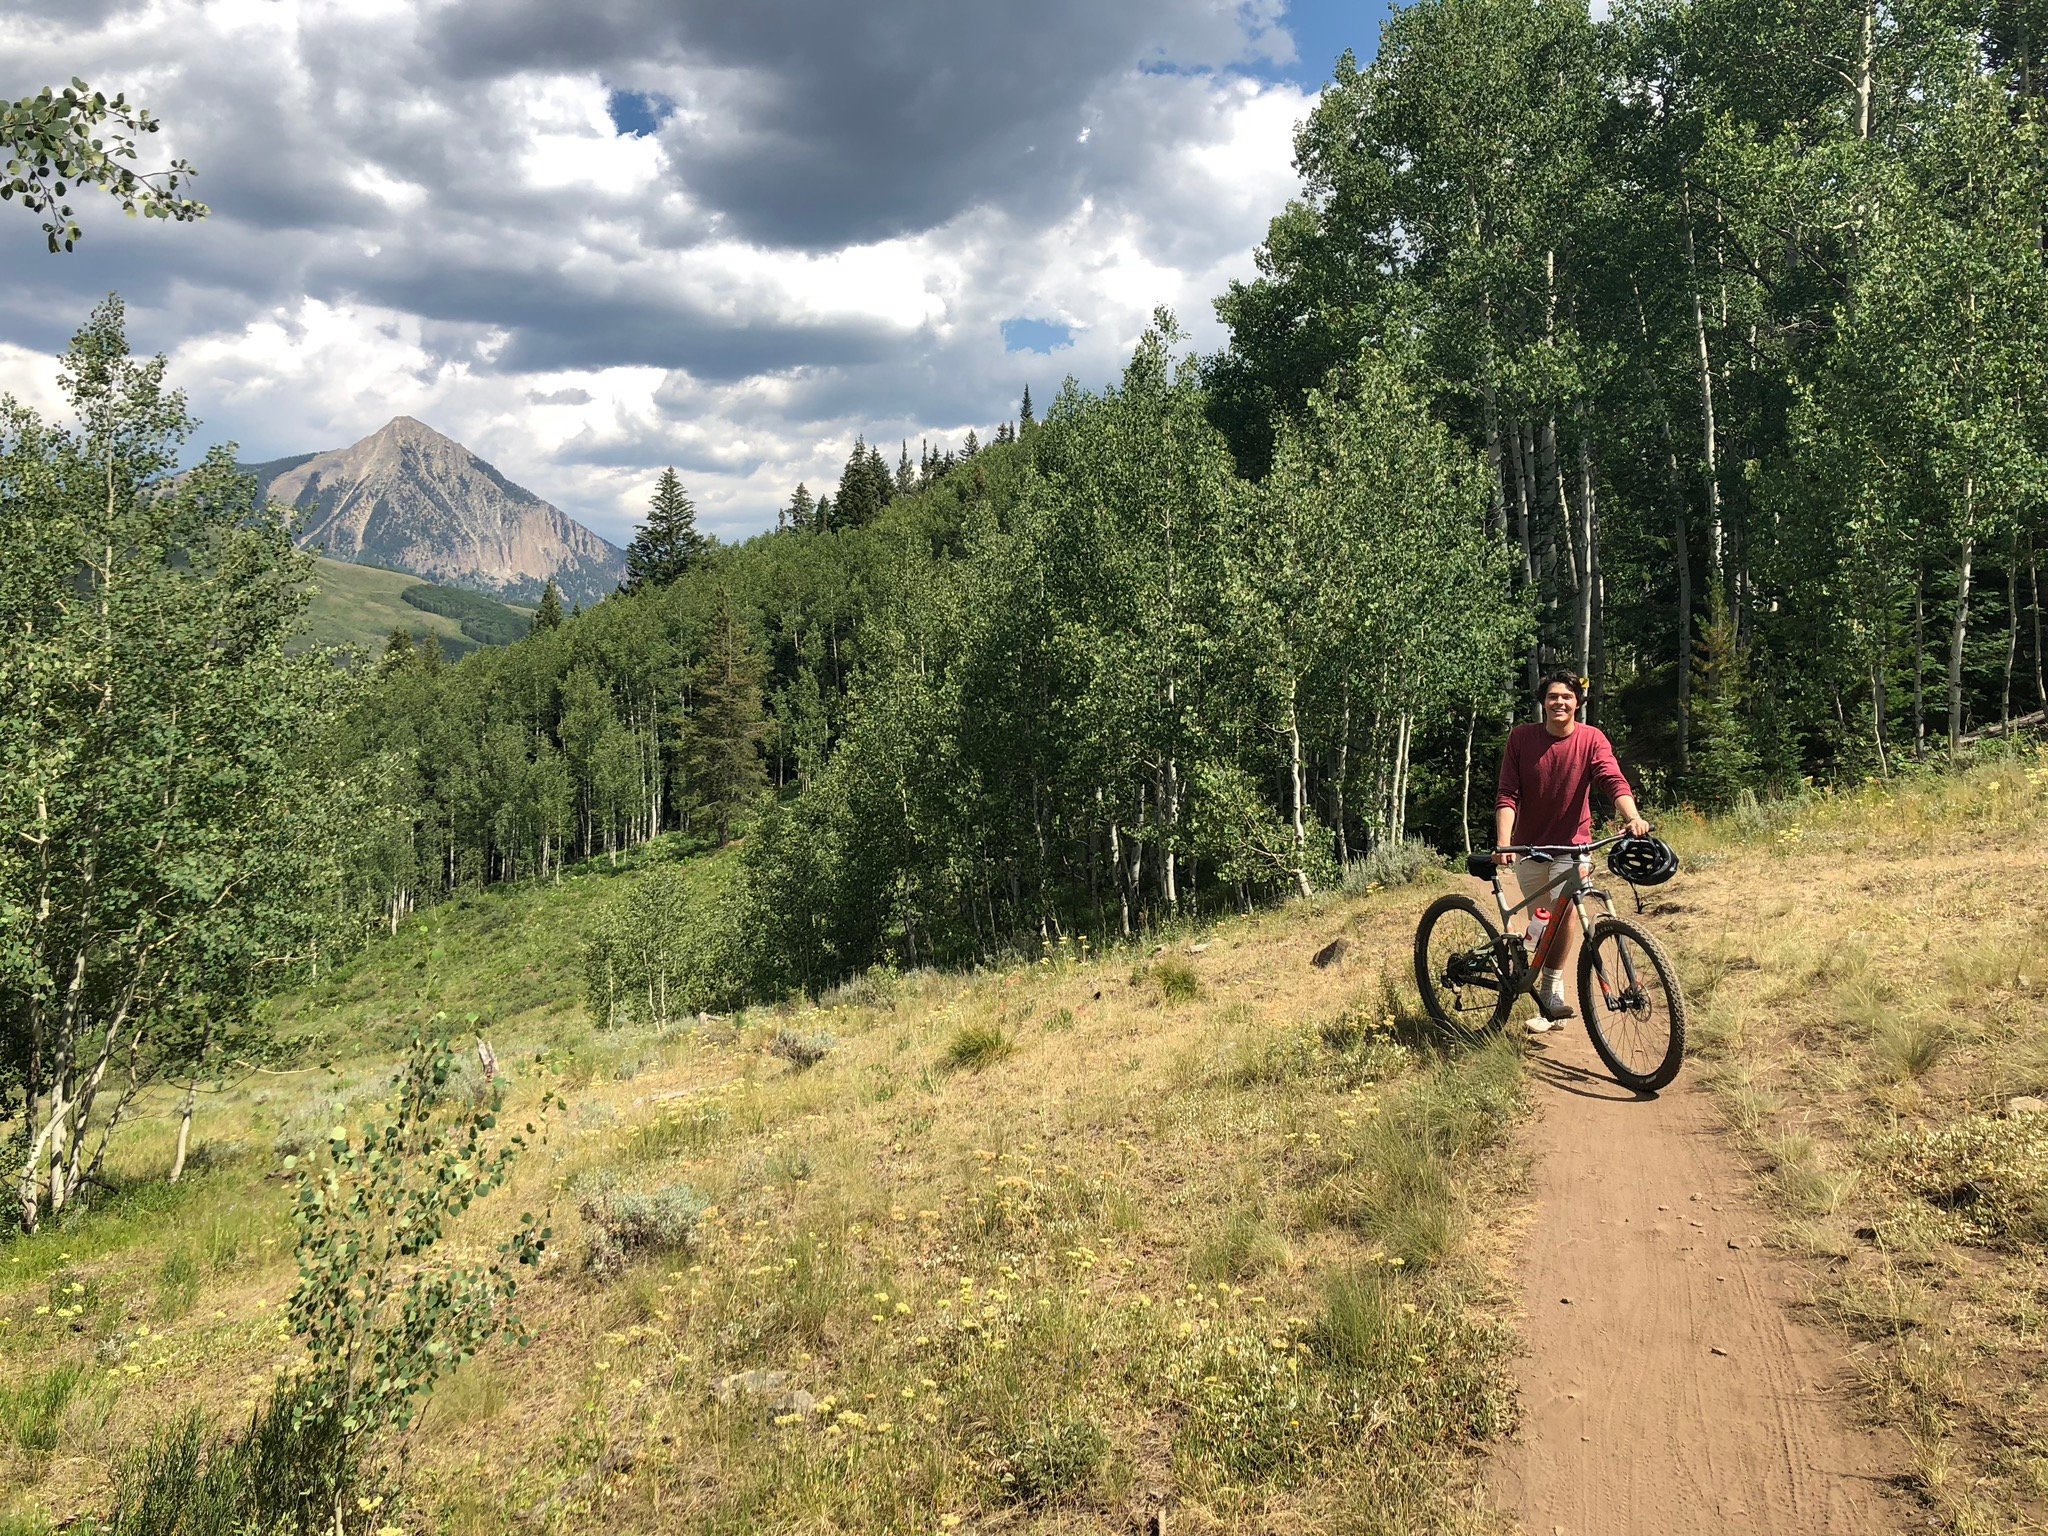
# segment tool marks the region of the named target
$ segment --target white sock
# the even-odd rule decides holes
[[[1554,1002],[1563,1001],[1563,990],[1562,975],[1560,971],[1546,969],[1540,974],[1538,985],[1540,991],[1547,1000]]]

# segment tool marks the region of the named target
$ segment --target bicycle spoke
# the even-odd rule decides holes
[[[1647,933],[1622,919],[1602,921],[1588,946],[1581,970],[1581,1002],[1593,1043],[1619,1081],[1643,1091],[1663,1087],[1675,1074],[1682,1055],[1685,1025],[1683,1003],[1666,961]]]
[[[1486,1028],[1504,1009],[1505,983],[1498,933],[1470,902],[1449,899],[1434,906],[1426,915],[1418,932],[1415,957],[1417,986],[1427,1012],[1440,1025],[1463,1032]]]

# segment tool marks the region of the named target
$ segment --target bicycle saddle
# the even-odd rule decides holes
[[[1489,853],[1474,853],[1467,856],[1466,867],[1469,874],[1476,878],[1490,881],[1495,878],[1499,868],[1493,863],[1493,855]]]

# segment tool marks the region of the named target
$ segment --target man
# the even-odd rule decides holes
[[[1630,836],[1646,836],[1649,831],[1605,733],[1576,719],[1584,697],[1581,680],[1569,672],[1553,672],[1539,686],[1542,722],[1519,724],[1511,731],[1501,763],[1496,810],[1495,848],[1589,843],[1592,833],[1591,791],[1596,784],[1612,798]],[[1523,902],[1547,890],[1553,928],[1535,995],[1542,1016],[1527,1026],[1532,1033],[1543,1033],[1576,1014],[1564,996],[1562,970],[1576,918],[1568,897],[1577,884],[1576,864],[1547,861],[1518,863],[1515,853],[1496,852],[1495,865],[1513,868],[1514,883]]]

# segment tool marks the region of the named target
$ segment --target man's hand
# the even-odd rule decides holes
[[[1493,861],[1496,866],[1506,866],[1514,864],[1517,860],[1517,855],[1510,851],[1496,851],[1493,856]]]
[[[1623,822],[1625,830],[1630,837],[1643,837],[1648,835],[1651,829],[1649,824],[1642,816],[1633,795],[1624,794],[1616,797],[1616,809]]]

